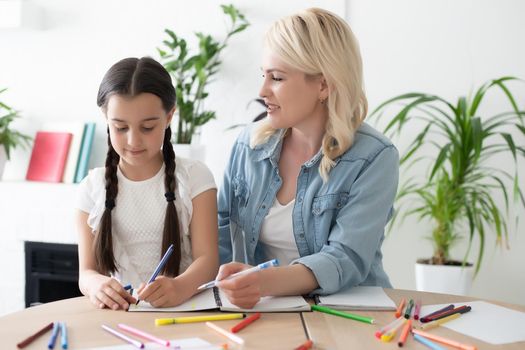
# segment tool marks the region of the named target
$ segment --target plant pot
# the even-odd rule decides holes
[[[474,274],[474,267],[470,264],[466,266],[456,265],[432,265],[418,262],[415,264],[416,282],[416,290],[421,291],[460,295],[467,295],[469,294]]]
[[[202,162],[205,162],[206,153],[206,149],[204,145],[200,144],[173,144],[173,146],[176,157],[180,157],[198,160]]]
[[[1,146],[0,144],[0,181],[3,177],[3,173],[5,166],[5,165],[7,162],[7,157],[4,146]]]

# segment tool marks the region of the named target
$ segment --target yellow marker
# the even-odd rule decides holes
[[[187,317],[165,318],[155,319],[155,325],[159,326],[162,325],[167,325],[177,323],[190,323],[199,322],[214,321],[227,320],[240,319],[245,317],[246,315],[242,313],[235,313],[231,314],[218,314],[214,315],[192,316]]]
[[[457,313],[428,323],[422,325],[421,328],[421,329],[426,330],[434,328],[454,319],[455,319],[462,315],[459,313]]]
[[[396,332],[395,331],[393,332],[389,332],[385,334],[381,335],[381,341],[384,342],[390,342],[394,336]]]

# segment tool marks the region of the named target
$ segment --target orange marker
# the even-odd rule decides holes
[[[403,347],[403,346],[412,327],[412,322],[409,318],[404,326],[398,340],[398,347]]]
[[[395,316],[397,318],[398,318],[402,315],[404,306],[406,302],[407,301],[403,298],[400,303],[396,311]]]
[[[477,350],[477,346],[467,344],[463,344],[453,340],[439,336],[426,332],[424,332],[419,330],[413,329],[412,331],[413,333],[426,338],[458,349],[465,350]]]
[[[261,314],[262,313],[256,313],[248,317],[242,321],[231,328],[231,332],[233,333],[237,333],[238,332],[247,326],[255,321],[260,318]]]

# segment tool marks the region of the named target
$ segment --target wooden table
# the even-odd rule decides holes
[[[69,349],[80,349],[98,346],[121,345],[126,343],[101,329],[101,325],[105,324],[115,329],[118,323],[125,323],[129,325],[166,339],[176,339],[194,337],[198,337],[217,345],[228,343],[229,349],[240,349],[241,347],[223,337],[202,323],[178,324],[163,326],[155,326],[153,321],[157,318],[188,316],[188,313],[161,313],[113,311],[106,309],[102,310],[95,308],[86,297],[78,297],[32,307],[0,318],[0,349],[16,349],[16,344],[47,324],[54,321],[65,321],[68,327]],[[267,313],[262,315],[255,326],[248,327],[238,333],[245,341],[244,349],[293,349],[306,340],[304,330],[299,313],[291,313],[271,314]],[[24,349],[47,349],[50,331]],[[241,320],[216,321],[215,324],[225,329],[229,329]],[[216,313],[218,312],[192,312],[190,316]],[[60,337],[54,349],[60,349]]]
[[[371,325],[317,312],[303,313],[307,331],[316,345],[315,349],[381,349],[385,350],[400,349],[395,342],[383,343],[373,336],[376,330],[392,321],[394,317],[392,312],[379,311],[373,312],[367,311],[359,312],[355,311],[351,313],[373,317],[377,325]],[[402,299],[421,299],[423,305],[440,304],[480,300],[474,298],[451,295],[404,290],[384,289],[397,306]],[[440,326],[427,332],[449,338],[462,343],[476,345],[479,350],[486,349],[525,350],[525,342],[513,343],[502,345],[492,345]],[[408,339],[403,349],[429,349],[412,339]],[[525,306],[512,305],[491,301],[491,303],[519,311],[525,312]],[[446,349],[453,349],[448,347],[442,346]]]
[[[229,349],[240,349],[241,347],[227,340],[210,329],[203,323],[183,324],[164,326],[154,326],[154,319],[157,318],[189,315],[186,313],[131,313],[123,311],[100,310],[91,305],[87,298],[81,297],[41,305],[23,310],[0,318],[0,349],[15,349],[17,343],[48,323],[54,321],[66,321],[68,328],[70,349],[79,349],[99,346],[122,345],[122,341],[102,330],[101,323],[116,328],[117,323],[125,323],[166,339],[176,339],[192,337],[199,337],[213,344],[229,343]],[[371,325],[317,312],[293,313],[266,313],[254,324],[238,333],[245,341],[244,349],[294,349],[305,341],[308,334],[314,341],[314,349],[381,349],[386,350],[399,349],[395,343],[383,343],[374,338],[374,332],[380,327],[393,319],[393,312],[367,312],[355,312],[375,318],[377,325]],[[386,289],[387,294],[398,304],[402,298],[420,298],[425,305],[477,300],[473,298],[413,291]],[[460,342],[476,345],[480,349],[525,349],[525,341],[501,346],[494,346],[442,327],[430,331],[435,334],[442,335]],[[50,332],[30,344],[26,349],[46,349]],[[409,338],[404,349],[427,349],[422,345]],[[215,322],[223,328],[228,329],[239,320]],[[525,312],[525,306],[511,305],[493,302],[502,306]],[[214,312],[198,312],[191,315],[209,314]],[[58,343],[55,349],[60,348]]]

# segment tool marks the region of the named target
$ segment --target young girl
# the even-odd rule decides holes
[[[157,307],[169,307],[182,303],[196,293],[198,286],[214,277],[218,268],[216,189],[212,174],[205,165],[195,160],[176,158],[172,147],[170,123],[174,114],[176,97],[169,73],[155,60],[145,57],[123,59],[111,67],[100,84],[97,101],[106,117],[108,136],[108,150],[105,167],[93,169],[81,183],[77,220],[79,235],[79,287],[83,294],[89,297],[92,303],[101,308],[124,309],[136,301],[122,285],[129,284],[139,288],[138,297]],[[145,285],[170,244],[174,244],[175,249],[160,275],[150,284]]]
[[[363,88],[361,59],[357,42],[348,25],[340,17],[321,9],[309,9],[275,22],[267,33],[262,65],[263,79],[260,95],[265,101],[268,117],[256,124],[250,126],[241,134],[233,148],[219,196],[219,229],[221,262],[229,264],[222,265],[217,279],[221,280],[232,274],[269,259],[278,258],[282,266],[221,281],[219,285],[235,305],[248,308],[254,306],[263,295],[294,295],[311,293],[328,294],[359,285],[391,286],[382,264],[381,244],[384,238],[384,228],[390,217],[398,181],[398,153],[390,141],[363,121],[367,111],[367,102]]]

